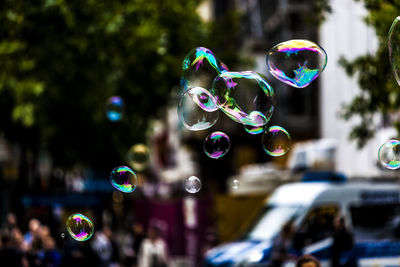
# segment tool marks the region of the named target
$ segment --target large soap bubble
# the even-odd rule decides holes
[[[221,110],[236,122],[251,126],[263,126],[268,123],[274,111],[275,99],[275,94],[273,89],[268,83],[265,78],[258,73],[251,71],[245,71],[241,72],[224,72],[215,78],[212,85],[211,92]]]
[[[195,87],[186,91],[180,98],[178,106],[178,114],[181,121],[186,128],[193,131],[197,131],[207,129],[213,126],[217,122],[219,115],[218,107],[213,96],[210,93],[210,92],[200,87]]]
[[[323,48],[313,42],[306,40],[289,40],[273,47],[267,54],[267,65],[271,74],[281,81],[293,87],[302,88],[308,86],[311,82],[317,78],[324,69],[327,63],[327,55]]]
[[[393,72],[396,80],[399,85],[400,85],[400,21],[400,16],[395,18],[393,22],[389,31],[388,39],[389,57]]]
[[[78,241],[85,241],[87,240],[93,235],[94,231],[94,226],[91,220],[85,216],[81,214],[77,213],[70,216],[67,220],[66,224],[68,233],[69,233],[72,238]]]
[[[400,141],[398,140],[393,139],[386,142],[379,148],[378,155],[379,160],[382,165],[383,166],[388,169],[394,170],[395,169],[399,169],[400,167]]]
[[[196,87],[201,87],[207,89],[209,89],[214,78],[221,73],[229,70],[226,65],[216,58],[212,51],[206,48],[202,47],[197,47],[188,54],[183,61],[182,66],[181,89],[182,87],[182,94],[191,88]]]

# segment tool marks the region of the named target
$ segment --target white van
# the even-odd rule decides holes
[[[240,240],[216,247],[207,252],[204,266],[267,266],[271,252],[272,239],[280,232],[283,225],[289,220],[293,220],[296,229],[319,229],[312,232],[313,236],[307,237],[311,242],[302,250],[302,254],[312,254],[320,260],[323,266],[329,266],[330,258],[330,249],[332,242],[333,219],[340,214],[344,216],[348,227],[354,236],[354,245],[352,256],[356,258],[359,266],[400,266],[400,184],[396,183],[354,182],[339,181],[335,182],[313,182],[301,182],[283,185],[276,189],[266,203],[263,209],[254,223]],[[342,261],[349,260],[343,257]]]

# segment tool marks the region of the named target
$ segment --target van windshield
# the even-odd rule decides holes
[[[252,227],[250,227],[249,231],[245,234],[244,239],[257,240],[270,240],[279,233],[283,225],[288,221],[295,218],[299,212],[299,210],[302,208],[298,206],[274,206],[270,205],[262,209],[257,218],[254,222]]]

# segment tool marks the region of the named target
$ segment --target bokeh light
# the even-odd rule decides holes
[[[136,171],[141,171],[145,170],[148,166],[149,160],[149,151],[148,147],[144,144],[139,143],[132,146],[129,150],[127,154],[127,159],[130,166]]]
[[[106,107],[106,115],[109,120],[113,122],[115,122],[121,120],[123,115],[124,106],[124,102],[122,98],[118,96],[112,96],[107,100]]]

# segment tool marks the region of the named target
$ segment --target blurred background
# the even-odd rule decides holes
[[[391,70],[387,46],[387,34],[394,18],[400,13],[400,4],[395,1],[309,0],[146,0],[81,1],[45,0],[36,1],[4,0],[0,4],[0,217],[3,249],[10,239],[16,243],[14,252],[22,257],[24,266],[132,266],[137,253],[134,243],[138,235],[143,237],[149,227],[156,226],[167,245],[171,266],[201,266],[206,251],[216,245],[234,240],[250,225],[270,194],[281,184],[298,181],[308,171],[342,172],[350,180],[388,180],[396,182],[400,173],[382,168],[377,157],[379,147],[388,140],[398,136],[400,91]],[[221,113],[218,121],[211,129],[195,132],[187,130],[179,120],[177,110],[182,61],[191,50],[199,46],[207,47],[233,71],[254,70],[266,76],[276,93],[276,108],[269,124],[283,126],[291,135],[293,144],[289,152],[283,156],[272,158],[263,151],[259,135],[249,135],[242,126]],[[306,39],[314,41],[324,48],[328,56],[328,64],[319,78],[306,88],[293,88],[275,79],[267,70],[266,53],[277,44],[291,39]],[[72,213],[82,213],[92,220],[95,228],[94,237],[81,243],[71,239],[66,229],[65,221]],[[114,189],[108,177],[115,166],[131,165],[138,176],[138,188],[130,195]],[[212,130],[226,132],[232,141],[230,151],[218,160],[207,157],[202,150],[203,140]],[[123,117],[116,122],[106,117],[106,101],[113,96],[120,96],[124,102]],[[148,153],[143,165],[136,169],[127,155],[132,145],[143,144]],[[201,178],[202,188],[196,195],[186,192],[183,185],[185,179],[193,175]],[[234,179],[240,186],[231,186]]]

